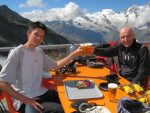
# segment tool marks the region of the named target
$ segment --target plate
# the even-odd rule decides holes
[[[103,90],[104,91],[108,91],[108,83],[104,82],[103,82],[99,84],[99,89]]]
[[[76,83],[79,81],[82,81],[80,80],[72,80],[70,81],[65,81],[64,84],[67,98],[71,100],[82,99],[98,98],[104,97],[103,96],[103,95],[96,85],[95,85],[94,81],[90,80],[86,80],[90,82],[90,86],[87,88],[80,89],[76,87]]]
[[[111,113],[109,109],[103,106],[97,106],[96,109],[94,109],[93,111],[85,112],[88,113]]]

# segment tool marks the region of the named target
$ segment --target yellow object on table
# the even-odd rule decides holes
[[[127,94],[132,93],[134,92],[129,85],[125,85],[124,87],[123,85],[123,89]]]
[[[147,100],[146,97],[140,97],[142,98],[138,98],[138,102],[139,101],[143,103],[146,103]]]
[[[133,84],[134,89],[138,92],[144,91],[144,89],[142,87],[137,84]]]

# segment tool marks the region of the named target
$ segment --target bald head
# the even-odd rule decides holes
[[[135,35],[132,29],[128,27],[123,27],[120,31],[120,42],[126,47],[130,47],[132,44],[135,37]]]
[[[129,27],[124,27],[120,30],[120,34],[125,33],[131,34],[134,35],[134,34],[133,30]]]

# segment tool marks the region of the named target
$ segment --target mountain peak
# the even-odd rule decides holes
[[[27,24],[29,23],[26,21],[30,21],[29,20],[24,18],[24,17],[21,16],[17,13],[8,8],[9,7],[5,5],[1,5],[0,8],[0,17],[4,19],[5,20],[6,20],[11,23],[20,24],[28,25]]]
[[[2,9],[9,9],[7,5],[1,5],[0,7],[0,11]]]

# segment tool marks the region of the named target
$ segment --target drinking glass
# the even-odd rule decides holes
[[[109,83],[108,86],[108,97],[110,102],[115,102],[116,101],[115,98],[118,86],[118,84],[114,83]]]
[[[81,55],[81,56],[85,56],[89,54],[90,52],[91,54],[92,48],[92,43],[84,43],[80,44],[80,45],[83,50],[82,54]]]

